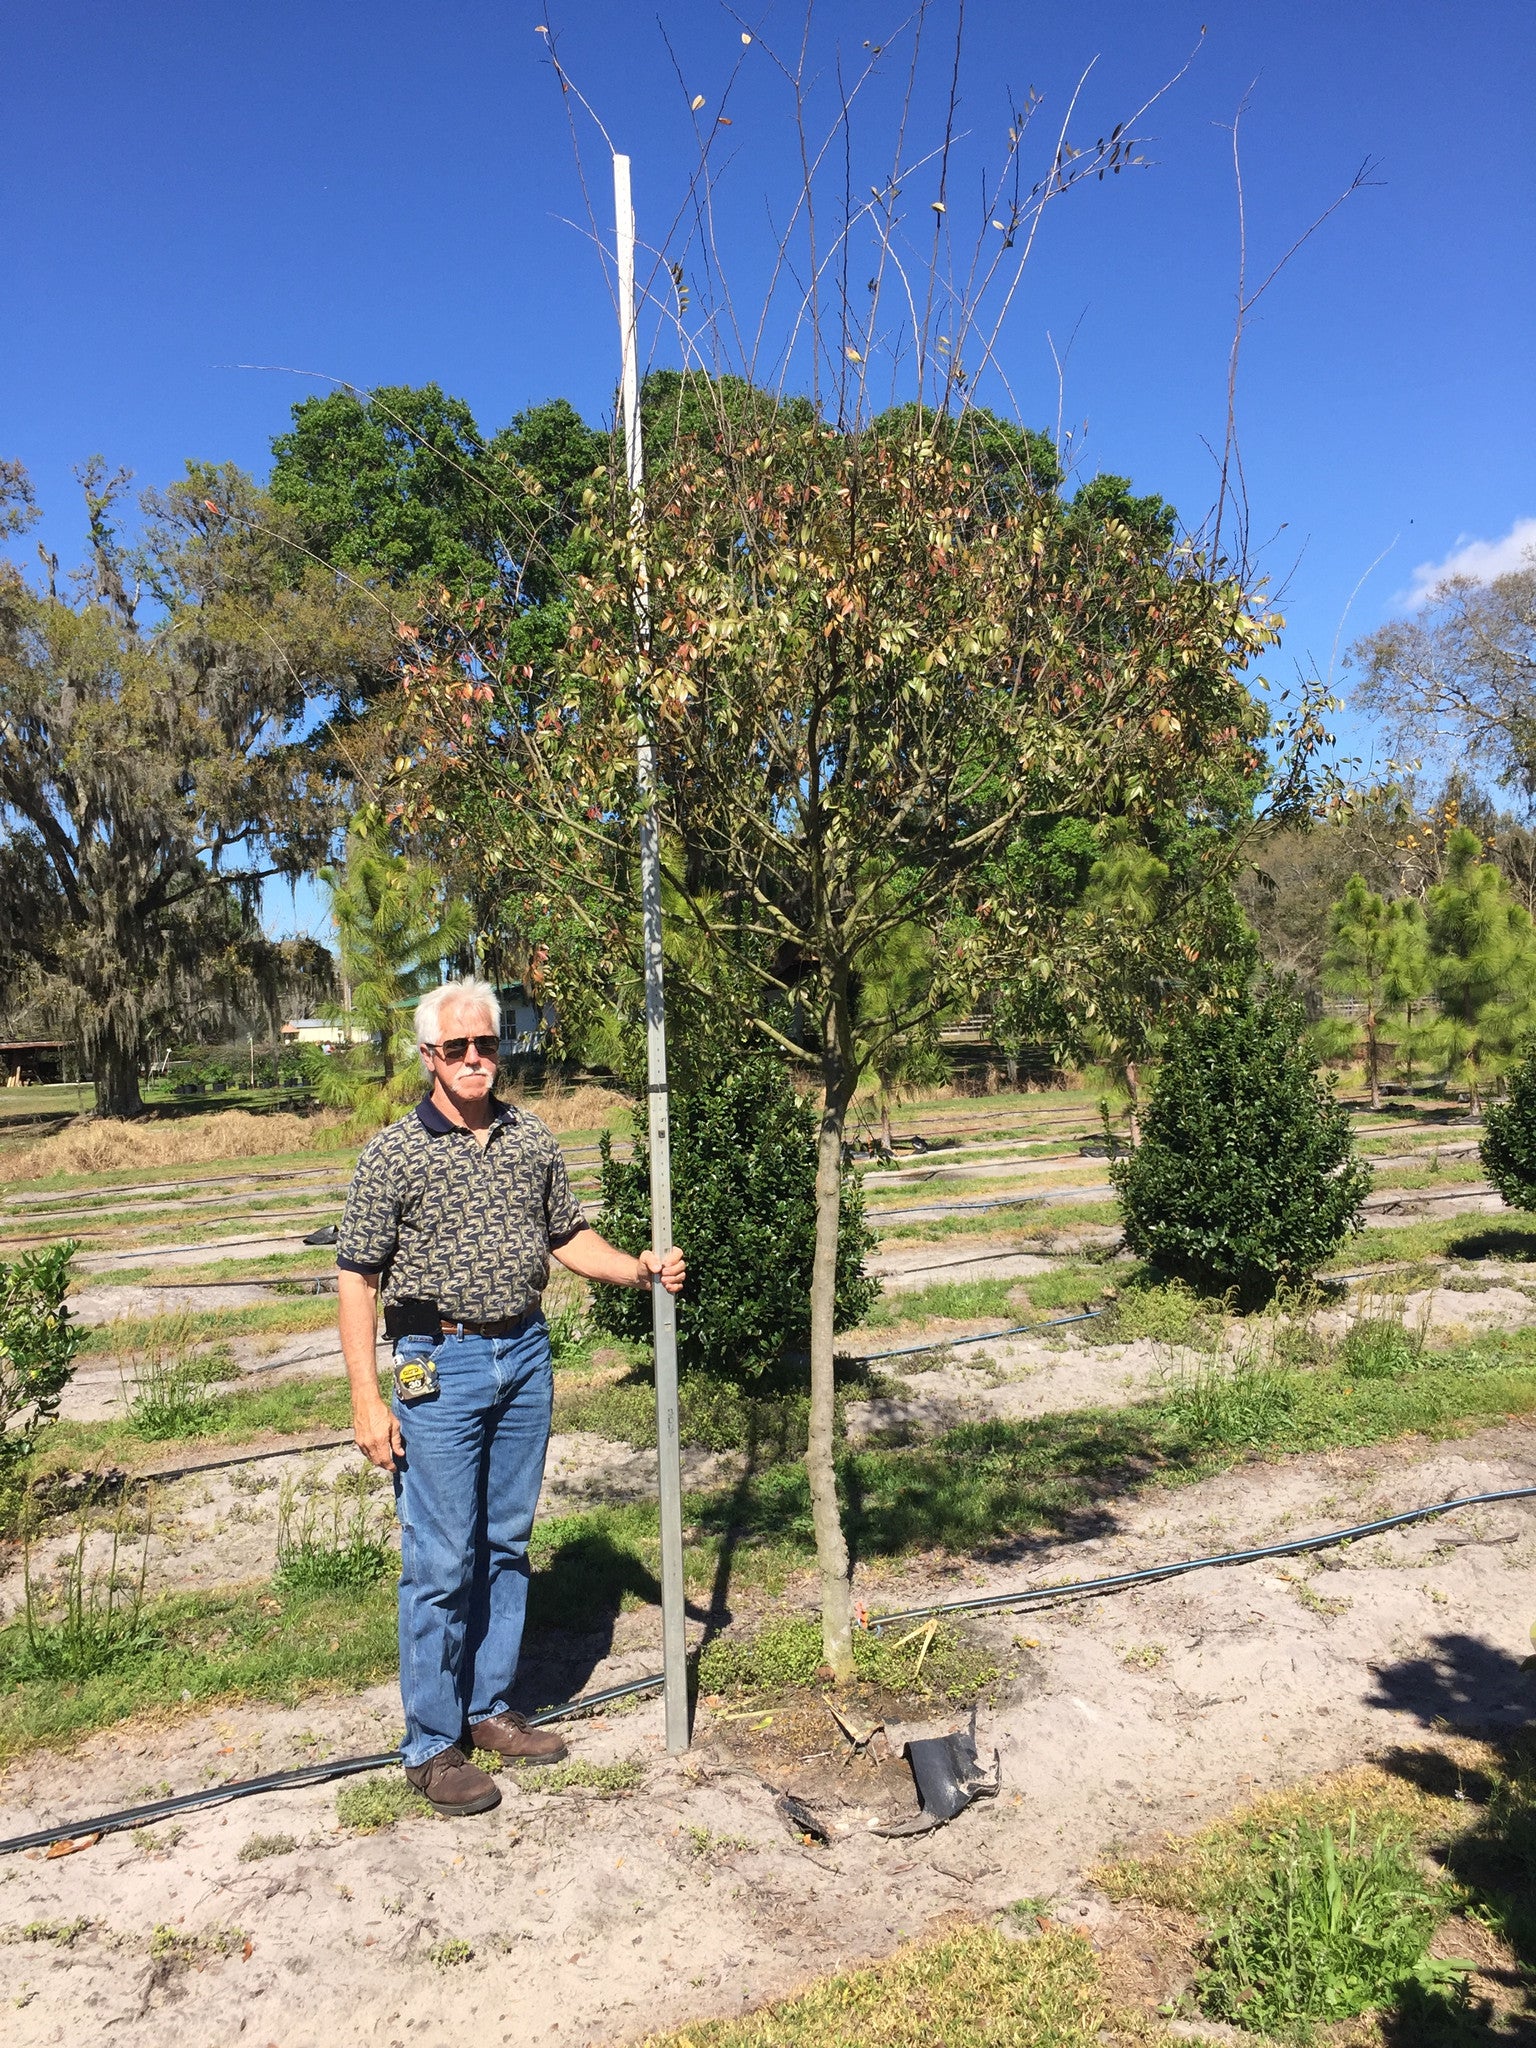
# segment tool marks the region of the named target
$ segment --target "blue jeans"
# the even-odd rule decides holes
[[[394,1480],[402,1553],[399,1604],[400,1681],[406,1722],[403,1762],[416,1767],[462,1739],[466,1726],[507,1710],[523,1634],[529,1578],[527,1550],[542,1482],[552,1411],[552,1371],[547,1323],[539,1314],[511,1337],[403,1337],[394,1346],[397,1358],[432,1356],[438,1369],[438,1392],[410,1403],[392,1402],[404,1436],[406,1457]]]

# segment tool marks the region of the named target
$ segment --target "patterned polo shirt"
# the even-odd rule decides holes
[[[561,1150],[546,1125],[522,1109],[500,1104],[483,1148],[469,1130],[449,1122],[427,1097],[407,1116],[378,1133],[361,1153],[338,1234],[337,1265],[346,1271],[383,1275],[381,1293],[385,1306],[410,1298],[437,1302],[444,1318],[480,1322],[520,1317],[536,1308],[548,1279],[548,1254],[587,1226],[571,1191]]]

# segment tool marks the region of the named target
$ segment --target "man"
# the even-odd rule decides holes
[[[531,1728],[508,1704],[521,1646],[529,1573],[527,1549],[542,1481],[552,1409],[551,1351],[541,1305],[550,1256],[588,1280],[648,1289],[656,1278],[674,1294],[684,1285],[682,1255],[620,1252],[587,1226],[571,1192],[559,1146],[538,1118],[494,1099],[500,1040],[500,1004],[488,983],[460,980],[433,989],[416,1008],[416,1034],[431,1093],[407,1116],[375,1136],[358,1162],[338,1238],[340,1338],[348,1372],[356,1443],[375,1465],[392,1473],[402,1536],[399,1627],[406,1777],[441,1813],[477,1814],[500,1803],[495,1780],[470,1760],[475,1747],[532,1763],[555,1762],[566,1750],[557,1733]],[[381,1295],[395,1362],[392,1400],[380,1398],[376,1368],[376,1313]]]

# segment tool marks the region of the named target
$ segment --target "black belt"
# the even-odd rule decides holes
[[[472,1335],[489,1338],[502,1338],[516,1335],[526,1327],[531,1319],[529,1314],[514,1318],[503,1318],[487,1321],[442,1318],[440,1326],[443,1335]]]
[[[536,1311],[528,1311],[521,1316],[482,1320],[452,1317],[444,1313],[437,1301],[420,1298],[405,1297],[384,1306],[385,1335],[393,1343],[406,1336],[425,1336],[436,1339],[444,1335],[460,1333],[486,1337],[505,1337],[518,1334],[531,1322]]]

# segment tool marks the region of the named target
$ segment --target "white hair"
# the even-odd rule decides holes
[[[439,1020],[444,1006],[454,1004],[479,1009],[488,1015],[493,1029],[499,1034],[501,1026],[501,1007],[495,988],[487,982],[473,979],[447,981],[432,989],[420,999],[415,1012],[415,1032],[418,1046],[438,1042]]]

